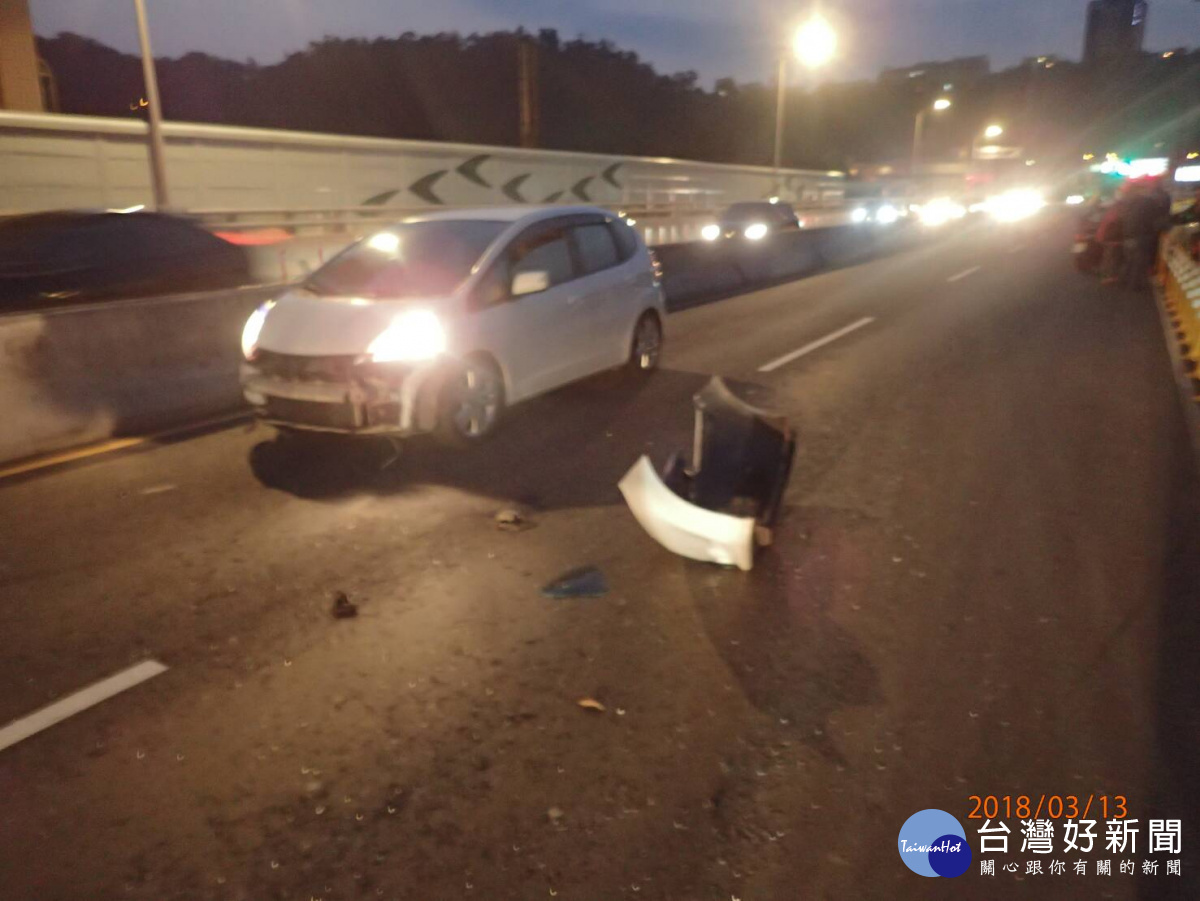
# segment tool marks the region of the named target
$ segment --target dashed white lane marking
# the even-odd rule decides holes
[[[770,362],[760,367],[759,372],[771,372],[846,335],[875,321],[874,317],[865,317],[857,321]]]
[[[166,671],[168,667],[156,660],[147,660],[76,692],[0,729],[0,752],[74,715],[90,708]]]
[[[954,275],[948,278],[946,282],[953,283],[966,278],[974,274],[982,269],[982,266],[975,266]]]

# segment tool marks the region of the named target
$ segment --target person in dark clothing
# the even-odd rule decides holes
[[[1164,224],[1162,203],[1150,187],[1133,183],[1126,197],[1121,215],[1125,257],[1125,281],[1127,286],[1136,290],[1144,289],[1148,284],[1148,276],[1153,263],[1160,232]]]
[[[1102,257],[1101,268],[1102,284],[1114,284],[1121,281],[1121,275],[1124,265],[1123,216],[1127,195],[1123,190],[1104,213],[1097,228],[1096,239],[1102,248]]]

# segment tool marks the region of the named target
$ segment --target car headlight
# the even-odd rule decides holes
[[[988,200],[988,211],[999,222],[1016,222],[1033,216],[1037,213],[1046,205],[1043,195],[1036,190],[1024,189],[1013,189]]]
[[[374,362],[415,362],[433,359],[446,350],[446,335],[440,320],[433,312],[426,310],[410,310],[396,316],[390,325],[372,341],[368,348],[368,353]]]
[[[752,241],[760,240],[766,236],[768,232],[768,228],[766,224],[762,223],[753,223],[745,228],[744,233],[745,238]]]
[[[701,237],[706,241],[715,241],[720,238],[722,232],[721,227],[717,224],[711,223],[704,226],[701,231]]]
[[[851,216],[852,222],[857,224],[866,222],[868,218],[868,211],[864,208],[857,208],[852,211]]]
[[[385,254],[394,255],[398,251],[400,244],[399,236],[390,232],[381,232],[374,235],[367,240],[367,244],[370,248]]]
[[[876,221],[881,224],[888,225],[895,223],[900,216],[900,212],[893,206],[886,204],[880,207],[876,213]]]
[[[259,338],[269,312],[276,303],[272,300],[268,300],[251,313],[244,326],[241,339],[241,349],[246,360],[250,361],[255,357]]]

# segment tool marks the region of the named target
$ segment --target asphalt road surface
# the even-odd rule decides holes
[[[462,457],[419,444],[382,472],[365,453],[286,454],[267,429],[241,425],[0,483],[0,725],[150,658],[168,670],[0,752],[0,899],[520,899],[722,901],[901,898],[1197,898],[1199,492],[1187,425],[1154,304],[1071,272],[1065,229],[1050,223],[951,235],[931,245],[671,316],[663,370],[644,385],[605,375],[521,408],[486,450]],[[681,560],[656,545],[630,517],[615,484],[642,452],[657,463],[690,444],[691,396],[715,372],[753,402],[787,414],[801,444],[778,539],[749,574]],[[917,810],[940,807],[960,819],[978,851],[970,795],[1126,796],[1129,816],[1141,820],[1138,854],[1061,854],[1067,874],[1026,875],[1018,818],[995,875],[931,881],[906,870],[895,849],[900,825]],[[612,586],[600,599],[548,600],[538,589],[566,569],[597,564]],[[1183,818],[1182,876],[1166,875],[1167,854],[1144,854],[1149,817]],[[535,527],[503,533],[492,516],[519,504]],[[338,590],[360,606],[353,620],[329,615]],[[844,329],[843,335],[773,368],[769,365]],[[1113,858],[1113,876],[1095,876],[1094,859]],[[1137,875],[1118,873],[1123,858],[1137,859]]]

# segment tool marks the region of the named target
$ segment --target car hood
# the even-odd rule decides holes
[[[295,289],[278,298],[266,318],[258,343],[260,349],[295,355],[352,355],[365,353],[373,340],[388,327],[399,312],[415,308],[436,308],[443,305],[442,301],[418,300],[391,301],[317,295],[302,289]]]

